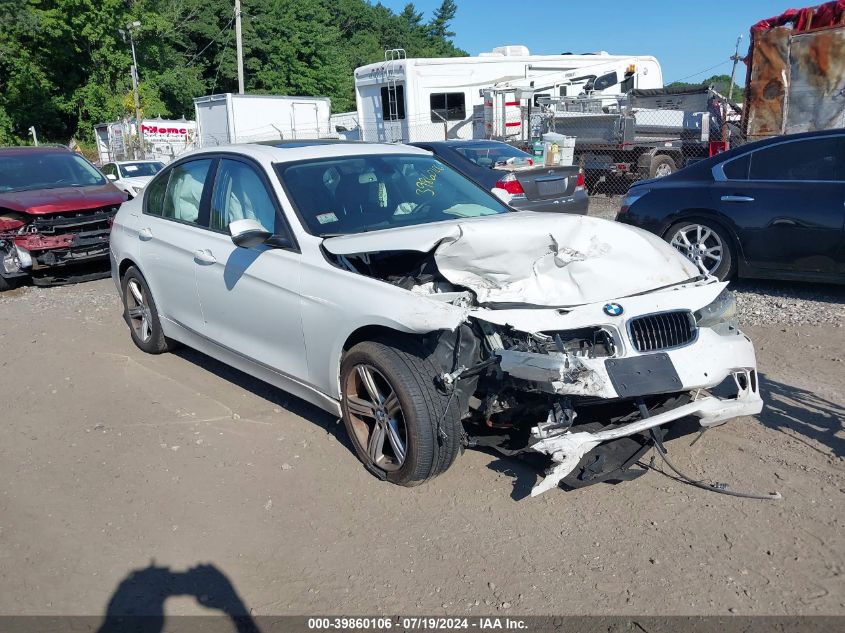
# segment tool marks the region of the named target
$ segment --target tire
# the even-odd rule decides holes
[[[736,273],[736,255],[734,243],[727,231],[720,225],[710,220],[690,219],[673,224],[664,235],[664,239],[694,263],[697,255],[701,256],[702,262],[711,274],[723,281],[730,280]],[[718,247],[718,262],[714,257],[717,253],[713,247]]]
[[[154,354],[159,354],[170,351],[174,346],[173,342],[164,335],[161,325],[156,305],[150,290],[142,274],[133,266],[128,269],[121,281],[124,309],[124,319],[129,327],[132,340],[138,348],[147,353]]]
[[[653,157],[649,169],[649,178],[661,178],[669,175],[677,171],[677,166],[674,160],[669,155],[660,155]]]
[[[461,448],[461,424],[456,397],[450,397],[435,386],[435,377],[441,372],[411,343],[387,344],[375,341],[366,341],[356,345],[345,354],[341,364],[342,411],[344,424],[357,454],[366,467],[380,478],[402,486],[418,485],[446,471],[455,460]],[[378,399],[380,405],[372,406]]]
[[[17,287],[20,283],[20,277],[6,278],[0,275],[0,292],[3,292],[11,290]]]

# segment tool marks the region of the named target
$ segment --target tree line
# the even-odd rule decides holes
[[[135,116],[130,71],[132,61],[126,25],[140,21],[132,30],[138,60],[142,117],[193,117],[193,97],[237,90],[233,0],[0,0],[0,145],[26,142],[28,127],[35,125],[40,139],[61,142],[74,138],[83,142],[92,140],[92,124]],[[382,5],[360,0],[241,0],[246,92],[251,93],[328,96],[336,113],[354,109],[353,69],[383,59],[385,48],[405,48],[409,57],[441,57],[467,54],[453,44],[450,25],[458,8],[454,0],[444,0],[428,21],[411,2],[398,14]]]

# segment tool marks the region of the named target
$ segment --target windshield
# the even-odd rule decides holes
[[[502,143],[503,144],[496,143],[487,145],[481,144],[477,144],[455,147],[454,149],[469,160],[482,167],[486,167],[491,168],[497,165],[504,164],[510,160],[528,165],[533,165],[533,160],[531,155],[512,146]]]
[[[25,152],[0,157],[0,192],[16,191],[81,186],[103,185],[106,181],[101,173],[84,158],[72,152],[43,153],[35,151],[31,153]]]
[[[119,165],[119,168],[122,178],[142,177],[146,177],[154,175],[163,168],[163,163],[159,162],[139,162],[135,163],[124,163]]]
[[[318,236],[341,235],[469,217],[506,213],[510,210],[495,197],[431,156],[389,155],[353,156],[277,165],[277,171],[308,232]]]

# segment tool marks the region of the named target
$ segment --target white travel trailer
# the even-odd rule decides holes
[[[194,99],[195,106],[199,146],[204,147],[265,140],[321,138],[332,134],[330,123],[331,101],[326,97],[255,95],[224,93]]]
[[[531,55],[525,46],[504,46],[474,57],[440,58],[406,58],[402,50],[386,51],[385,61],[356,68],[354,75],[358,116],[363,141],[428,141],[449,138],[485,138],[484,113],[484,90],[535,77],[553,85],[559,91],[554,96],[575,96],[589,90],[605,95],[618,95],[632,89],[663,88],[662,70],[657,59],[651,56],[612,55],[603,51],[593,54]],[[633,67],[633,72],[619,74],[619,81],[598,91],[592,87],[598,76],[605,75],[607,69],[620,64]],[[530,107],[533,98],[524,96],[507,105]],[[560,77],[549,81],[558,72]]]

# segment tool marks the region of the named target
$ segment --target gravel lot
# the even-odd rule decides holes
[[[747,332],[755,340],[767,406],[762,414],[713,429],[692,446],[688,435],[668,442],[671,458],[692,475],[728,482],[736,489],[782,492],[782,502],[744,500],[697,490],[652,471],[632,482],[525,498],[537,475],[520,462],[470,450],[444,476],[413,490],[380,483],[359,466],[336,419],[189,349],[155,357],[142,354],[131,344],[111,280],[57,288],[23,288],[0,296],[5,401],[0,436],[0,614],[97,614],[154,609],[166,600],[166,613],[208,613],[195,599],[169,596],[190,577],[199,595],[233,590],[254,614],[688,614],[845,614],[845,460],[844,329],[830,322],[842,317],[843,293],[831,288],[759,284],[742,291],[744,315],[763,312]]]

